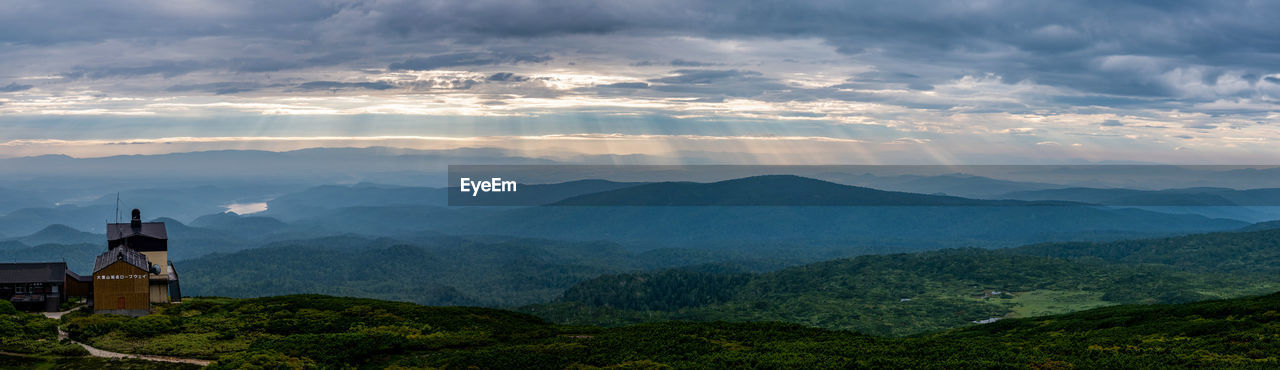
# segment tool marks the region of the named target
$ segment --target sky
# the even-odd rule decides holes
[[[564,157],[576,154],[646,155],[674,160],[711,153],[731,163],[892,164],[1074,163],[1116,161],[1171,163],[1274,164],[1279,155],[1280,3],[1268,1],[721,1],[565,1],[289,1],[0,1],[0,157],[64,154],[83,157],[225,149],[285,150],[321,146],[390,146],[423,149],[493,147],[518,155]]]

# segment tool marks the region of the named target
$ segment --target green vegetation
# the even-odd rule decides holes
[[[49,319],[39,314],[22,313],[16,310],[8,300],[0,300],[0,352],[23,354],[59,356],[79,356],[86,355],[87,351],[77,345],[58,341],[57,334],[58,320]]]
[[[1280,228],[1261,231],[1201,234],[1176,237],[1105,242],[1045,243],[1010,249],[1014,253],[1064,258],[1093,259],[1115,264],[1152,264],[1170,266],[1187,271],[1256,276],[1271,276],[1280,274]]]
[[[354,366],[521,368],[660,367],[841,367],[946,368],[1001,367],[1025,368],[1280,367],[1280,293],[1261,297],[1167,305],[1122,305],[1057,316],[1002,320],[994,323],[904,338],[888,338],[781,323],[665,322],[610,328],[553,325],[521,313],[481,308],[421,306],[405,303],[309,295],[237,300],[199,299],[163,308],[158,314],[141,318],[78,314],[63,319],[74,337],[106,346],[120,339],[143,344],[113,349],[156,354],[202,353],[204,358],[217,358],[214,369],[250,366],[292,368]],[[174,335],[208,335],[207,340],[174,341]],[[145,345],[154,341],[169,343],[165,347]],[[209,344],[228,344],[208,351]]]
[[[426,350],[458,345],[477,345],[538,334],[541,330],[552,330],[540,320],[529,315],[493,309],[456,307],[427,307],[410,303],[310,295],[299,295],[240,300],[228,299],[190,299],[183,303],[161,307],[155,314],[138,318],[77,312],[64,316],[65,329],[72,338],[111,351],[209,359],[238,354],[237,362],[305,356],[315,361],[335,363],[364,361],[376,355],[411,350]]]
[[[600,242],[565,242],[525,239],[490,238],[485,241],[449,238],[420,240],[416,243],[384,238],[332,237],[318,239],[283,242],[264,248],[246,250],[230,254],[217,254],[179,263],[185,294],[248,297],[309,293],[405,301],[423,304],[446,305],[514,306],[551,301],[576,283],[605,274],[696,264],[726,259],[758,269],[774,267],[782,262],[762,264],[749,259],[732,257],[733,253],[716,253],[705,251],[661,249],[638,253],[628,251],[615,244]]]
[[[1075,311],[1107,305],[1131,303],[1175,303],[1217,298],[1206,291],[1236,296],[1263,293],[1276,287],[1261,281],[1177,271],[1163,266],[1118,265],[1032,256],[981,249],[959,249],[908,254],[874,255],[809,264],[757,275],[734,273],[721,274],[676,270],[604,276],[569,288],[558,302],[524,307],[520,309],[560,323],[614,326],[664,320],[723,321],[783,321],[824,328],[853,330],[878,335],[906,335],[967,325],[974,321],[997,317],[1020,317]]]
[[[123,370],[182,369],[197,369],[201,366],[194,365],[156,362],[136,359],[109,359],[93,357],[74,357],[52,356],[7,354],[0,354],[0,368],[7,369],[115,369]]]
[[[1008,302],[1012,311],[1007,317],[1030,317],[1068,313],[1115,304],[1102,299],[1103,292],[1042,290],[1028,292],[1015,294]]]

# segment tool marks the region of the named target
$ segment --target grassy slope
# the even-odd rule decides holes
[[[77,314],[65,319],[74,336],[105,345],[114,343],[102,339],[117,335],[135,342],[167,342],[166,347],[135,346],[157,355],[206,351],[207,342],[185,342],[166,340],[176,334],[216,333],[208,339],[215,343],[230,343],[252,338],[244,350],[220,346],[205,357],[219,357],[217,366],[272,365],[290,364],[295,366],[353,364],[374,367],[393,365],[499,368],[587,366],[790,367],[868,366],[873,367],[1142,367],[1165,366],[1246,367],[1280,367],[1280,293],[1260,297],[1170,305],[1130,305],[1101,308],[1071,314],[1008,320],[921,336],[902,338],[886,338],[779,323],[667,322],[612,328],[559,326],[542,322],[531,316],[495,309],[417,306],[413,304],[320,296],[289,296],[239,300],[196,300],[139,320]]]

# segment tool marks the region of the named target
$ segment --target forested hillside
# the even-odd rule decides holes
[[[530,239],[492,238],[427,238],[410,242],[386,238],[373,239],[349,236],[278,242],[265,247],[228,254],[218,254],[187,261],[182,264],[184,294],[253,297],[295,293],[313,293],[407,301],[426,304],[478,305],[504,307],[551,301],[573,284],[605,274],[663,268],[721,261],[728,261],[757,270],[776,269],[789,261],[738,257],[733,254],[694,250],[659,249],[636,253],[608,242],[564,242]]]
[[[1269,229],[1259,226],[1260,231],[1212,233],[1174,237],[1106,242],[1047,243],[1032,245],[1011,249],[1014,253],[1065,258],[1094,258],[1107,262],[1119,264],[1154,264],[1172,266],[1189,271],[1243,275],[1275,276],[1280,273],[1280,229]]]
[[[747,367],[796,368],[837,367],[949,368],[970,367],[1037,368],[1280,367],[1280,293],[1261,297],[1171,305],[1127,305],[1047,317],[1016,319],[906,338],[888,338],[779,323],[706,323],[664,322],[614,328],[552,325],[528,315],[492,309],[457,307],[427,307],[406,303],[308,295],[239,300],[201,299],[162,308],[158,314],[140,318],[74,313],[62,319],[73,338],[116,351],[215,359],[214,368],[293,366],[297,367],[370,366],[516,368],[618,367],[737,368]]]
[[[1000,251],[965,249],[904,254],[874,255],[809,264],[756,275],[736,273],[717,274],[684,270],[673,270],[605,276],[580,283],[567,290],[558,302],[520,309],[558,322],[578,324],[618,325],[667,320],[781,321],[833,329],[846,329],[881,335],[904,335],[962,326],[986,319],[1045,315],[1124,303],[1175,303],[1266,292],[1279,286],[1274,279],[1259,280],[1183,272],[1160,266],[1129,266],[1022,255]]]

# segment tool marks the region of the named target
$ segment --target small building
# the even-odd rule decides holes
[[[92,298],[93,286],[93,281],[92,276],[82,276],[67,268],[66,273],[66,278],[65,289],[67,297],[81,297]]]
[[[0,264],[0,298],[12,302],[16,308],[27,311],[58,311],[61,304],[66,302],[69,296],[88,296],[87,288],[81,291],[84,286],[80,277],[68,269],[65,262],[37,262],[33,263],[12,263]]]
[[[94,312],[138,316],[150,314],[151,296],[151,267],[145,255],[124,245],[119,245],[100,255],[96,259],[93,271],[93,298]]]
[[[139,208],[131,211],[131,222],[127,224],[123,223],[109,223],[107,227],[108,251],[120,246],[125,246],[144,255],[149,265],[145,270],[152,271],[149,275],[149,294],[152,303],[167,303],[180,301],[180,291],[177,273],[172,264],[167,258],[168,241],[166,228],[164,222],[142,222]]]

